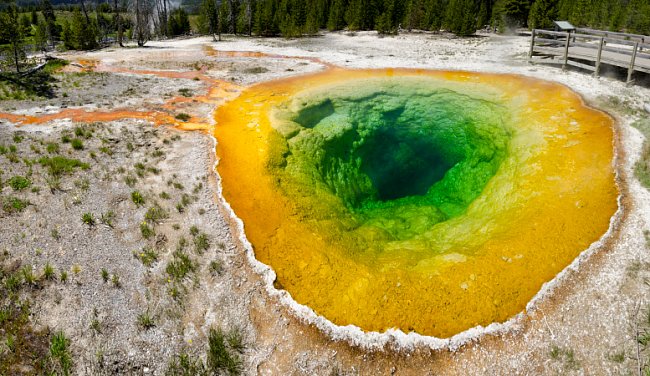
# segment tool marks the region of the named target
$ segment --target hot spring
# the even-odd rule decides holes
[[[611,216],[616,212],[618,192],[614,175],[612,119],[584,105],[578,95],[562,85],[511,75],[405,70],[352,70],[334,69],[321,73],[256,85],[218,110],[215,134],[224,197],[241,220],[258,260],[270,266],[277,274],[276,288],[287,290],[295,300],[338,325],[355,325],[366,331],[384,331],[391,328],[445,339],[472,327],[505,321],[520,312],[545,283],[549,281],[608,230]]]

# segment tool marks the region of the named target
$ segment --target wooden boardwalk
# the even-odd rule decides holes
[[[615,66],[627,69],[627,83],[633,83],[633,72],[639,72],[650,73],[650,37],[642,35],[609,32],[589,29],[576,29],[575,33],[553,31],[533,29],[529,54],[529,62],[554,64],[561,65],[564,70],[569,65],[593,71],[595,76],[599,75],[603,64]]]

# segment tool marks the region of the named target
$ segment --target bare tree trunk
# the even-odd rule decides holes
[[[120,47],[124,47],[123,44],[123,34],[122,25],[119,7],[118,2],[118,0],[114,0],[114,9],[116,17],[117,27],[117,40]]]
[[[13,43],[13,50],[14,60],[17,74],[18,73],[20,73],[20,62],[18,46],[16,43]]]
[[[247,0],[247,9],[246,7],[248,26],[248,35],[251,36],[252,34],[252,0]]]
[[[222,27],[221,22],[220,7],[218,6],[215,7],[216,10],[215,10],[217,17],[217,31],[218,41],[221,41],[221,31]],[[215,1],[215,3],[218,4],[216,0]]]
[[[90,19],[89,17],[86,9],[84,0],[80,0],[81,6],[81,8],[83,12],[87,23],[90,25]]]
[[[235,12],[233,0],[228,0],[229,10],[229,14],[230,28],[232,32],[232,33],[236,35],[236,25]]]

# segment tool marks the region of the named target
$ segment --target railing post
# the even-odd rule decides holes
[[[531,43],[528,58],[529,58],[529,62],[530,62],[533,56],[534,51],[534,47],[536,31],[535,29],[532,30]]]
[[[597,56],[596,64],[594,74],[595,77],[598,77],[599,75],[601,60],[603,47],[604,45],[604,37],[601,37],[600,40]]]
[[[630,62],[629,69],[628,68],[627,82],[625,83],[629,84],[632,83],[632,76],[634,69],[635,61],[637,53],[637,50],[639,46],[639,42],[635,42],[634,48]]]
[[[566,39],[564,55],[564,62],[562,68],[565,71],[568,64],[568,55],[570,40],[570,33],[568,32],[566,32]]]

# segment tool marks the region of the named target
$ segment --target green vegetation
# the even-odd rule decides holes
[[[650,119],[643,118],[631,124],[638,129],[643,133],[646,138],[643,147],[640,159],[637,162],[635,166],[635,174],[637,178],[644,187],[650,189],[650,144],[648,143],[648,139],[650,136]]]
[[[66,338],[65,334],[61,330],[52,336],[50,343],[50,355],[52,359],[55,363],[57,369],[59,369],[61,374],[66,376],[70,374],[72,366],[72,359],[69,348],[70,340]]]
[[[143,265],[147,267],[151,267],[158,259],[158,255],[154,248],[149,247],[145,247],[139,252],[135,252],[134,250],[134,257],[135,257],[141,261]]]
[[[190,274],[197,270],[198,266],[196,262],[192,261],[188,255],[181,250],[174,251],[172,260],[167,264],[166,269],[167,274],[174,280],[180,282]]]
[[[2,207],[5,212],[10,214],[15,213],[21,212],[31,203],[16,197],[11,196],[5,197],[0,198],[0,200],[2,203]]]
[[[87,225],[90,226],[94,226],[95,224],[95,220],[93,215],[91,214],[93,213],[85,213],[83,214],[82,215],[82,222]]]
[[[71,145],[74,150],[83,150],[84,148],[83,141],[80,139],[76,138],[71,140]]]
[[[24,374],[26,370],[31,370],[29,374],[48,375],[69,375],[72,367],[72,359],[69,349],[69,341],[61,331],[50,335],[48,328],[36,330],[32,324],[30,303],[36,290],[32,288],[37,280],[29,266],[19,269],[13,269],[0,266],[0,375]],[[38,281],[39,285],[50,280],[47,264],[44,273],[45,279]],[[0,265],[4,265],[5,255],[0,255]]]
[[[240,358],[236,353],[227,347],[227,340],[226,336],[221,329],[213,329],[211,328],[209,333],[208,340],[207,367],[213,374],[219,374],[224,372],[230,375],[239,375],[242,370],[242,362]]]
[[[37,162],[43,166],[48,168],[48,173],[53,176],[60,176],[64,174],[73,172],[77,168],[81,168],[82,170],[86,170],[90,168],[89,164],[82,162],[76,159],[69,159],[64,157],[58,156],[52,157],[42,157]]]
[[[137,316],[137,322],[140,327],[145,330],[155,327],[155,322],[154,317],[150,315],[149,311],[147,309],[147,311]]]
[[[110,275],[107,269],[103,268],[101,270],[101,276],[104,283],[108,282]]]
[[[30,180],[24,177],[20,176],[14,176],[7,181],[7,184],[15,191],[20,191],[28,187],[32,184]]]
[[[155,230],[145,222],[140,223],[140,229],[142,237],[147,240],[155,236]]]
[[[143,196],[142,195],[139,191],[133,191],[131,194],[131,198],[134,204],[136,204],[136,206],[140,206],[144,205],[145,201]]]
[[[176,115],[175,118],[184,122],[190,121],[191,117],[189,114],[184,113],[180,113]]]

